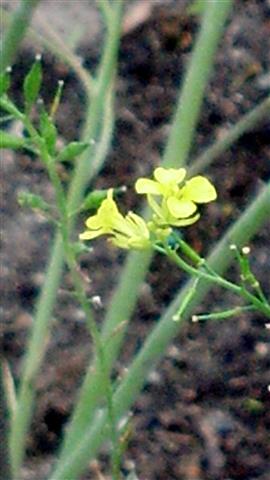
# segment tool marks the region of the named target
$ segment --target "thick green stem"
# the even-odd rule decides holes
[[[23,460],[26,436],[33,410],[35,390],[34,385],[46,348],[46,342],[51,322],[53,307],[55,303],[58,288],[61,278],[64,258],[61,235],[57,234],[52,248],[50,260],[44,284],[36,308],[35,319],[26,354],[22,378],[18,393],[17,408],[11,428],[10,447],[14,480],[20,477],[20,468]],[[109,30],[102,59],[102,67],[99,73],[96,94],[93,98],[88,112],[83,137],[86,142],[97,137],[107,91],[110,87],[115,75],[115,71],[121,27],[122,7],[122,0],[116,3],[114,10],[114,19]],[[68,207],[69,211],[73,211],[77,209],[83,196],[84,191],[92,176],[91,165],[91,160],[93,156],[93,146],[83,156],[78,164],[70,187]],[[19,412],[24,412],[21,416]]]
[[[3,39],[3,45],[1,49],[0,60],[0,72],[3,72],[7,67],[11,66],[14,60],[17,51],[23,39],[27,29],[30,23],[34,10],[40,0],[22,0],[20,5],[13,15],[11,23]]]
[[[114,396],[115,413],[119,419],[125,414],[135,401],[149,373],[164,353],[170,342],[178,332],[183,321],[188,319],[194,309],[203,299],[209,291],[211,287],[210,283],[204,280],[198,282],[196,292],[187,306],[179,322],[174,322],[172,319],[179,306],[184,301],[194,281],[190,280],[174,299],[152,332],[147,338],[143,347],[132,363],[126,375]],[[245,245],[260,228],[270,219],[270,184],[269,182],[236,223],[231,227],[227,233],[217,245],[207,260],[208,265],[220,275],[228,268],[233,259],[229,246],[233,244],[240,246]],[[73,451],[60,462],[56,466],[50,480],[62,480],[69,477],[75,480],[86,467],[90,459],[94,457],[101,444],[106,438],[107,432],[105,427],[108,414],[104,411],[84,432],[78,442],[73,445]]]
[[[221,1],[219,0],[212,0],[204,10],[204,16],[201,29],[191,58],[190,63],[180,96],[171,133],[166,148],[164,158],[164,162],[167,166],[171,166],[179,167],[185,164],[192,144],[193,138],[205,92],[214,63],[214,56],[224,28],[225,21],[226,21],[232,5],[232,0]]]
[[[222,27],[226,20],[231,4],[231,0],[220,5],[219,1],[209,2],[196,43],[195,47],[188,70],[183,83],[183,88],[179,100],[177,111],[169,138],[163,166],[169,166],[176,165],[180,166],[180,162],[184,161],[186,157],[178,158],[178,151],[183,152],[187,155],[191,140],[197,120],[198,114],[202,101],[204,92],[214,60],[214,53],[223,31]],[[135,306],[140,286],[148,270],[152,257],[152,252],[141,253],[132,252],[128,257],[118,285],[112,299],[104,324],[103,332],[104,338],[110,337],[120,324],[130,318]],[[96,368],[94,373],[91,364],[85,378],[71,422],[67,431],[61,455],[61,459],[71,451],[86,427],[92,421],[97,403],[103,395],[103,387],[100,373]],[[125,331],[123,327],[110,341],[106,350],[106,356],[109,364],[113,364],[121,346]],[[189,141],[186,140],[186,128],[185,121],[187,121],[189,130],[188,137]],[[197,83],[197,76],[200,80],[199,90]],[[198,60],[200,53],[203,57]],[[173,148],[177,149],[173,155]]]

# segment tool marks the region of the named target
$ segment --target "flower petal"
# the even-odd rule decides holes
[[[88,218],[85,223],[87,227],[87,228],[96,230],[102,227],[102,223],[100,217],[97,215],[95,215]]]
[[[155,181],[150,179],[145,178],[141,178],[136,181],[135,185],[135,189],[137,193],[142,194],[149,194],[160,195],[161,193],[159,184]]]
[[[88,230],[84,232],[79,235],[80,240],[91,240],[95,238],[104,234],[105,232],[100,227],[100,229],[89,231],[91,230]]]
[[[194,223],[200,218],[200,214],[197,214],[192,217],[187,219],[180,219],[171,221],[171,225],[179,227],[184,226],[188,226]]]
[[[126,220],[131,224],[134,231],[137,231],[137,234],[139,234],[144,237],[149,238],[149,231],[146,223],[143,218],[136,214],[131,211],[130,211],[126,217]]]
[[[167,200],[167,205],[169,212],[173,217],[178,218],[185,218],[189,217],[195,213],[197,209],[197,207],[194,202],[184,199],[180,199],[180,200],[175,197],[169,197]]]
[[[192,201],[198,203],[206,203],[215,200],[217,197],[216,189],[209,180],[202,176],[197,176],[192,178],[186,182],[185,186],[181,189],[181,193],[184,198]]]
[[[154,174],[154,178],[159,182],[162,184],[167,183],[171,183],[178,184],[184,180],[186,174],[186,170],[183,168],[178,169],[170,168],[166,169],[162,167],[159,167],[155,169]]]

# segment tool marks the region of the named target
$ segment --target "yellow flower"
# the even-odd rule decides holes
[[[111,242],[115,245],[121,248],[130,249],[136,249],[143,250],[151,247],[150,237],[150,233],[148,228],[143,218],[136,214],[130,211],[125,218],[123,216],[121,222],[116,223],[113,230],[113,236]]]
[[[204,176],[197,176],[187,181],[181,187],[186,175],[186,170],[182,168],[178,169],[166,169],[159,167],[154,171],[154,180],[143,178],[137,180],[135,187],[137,193],[143,194],[147,194],[148,202],[155,213],[155,220],[159,225],[186,226],[196,222],[199,218],[198,210],[197,204],[209,202],[215,200],[217,195],[214,186]],[[159,204],[152,196],[161,196],[162,198]]]
[[[102,202],[98,210],[96,215],[90,217],[86,220],[86,224],[87,230],[83,233],[78,236],[82,240],[90,240],[95,238],[101,235],[110,234],[112,233],[115,223],[121,221],[123,217],[120,213],[116,204],[113,199],[113,189],[109,189],[107,194],[107,198]]]
[[[137,180],[135,186],[136,193],[143,194],[162,195],[167,197],[177,192],[179,188],[178,185],[183,182],[186,175],[186,171],[184,168],[176,169],[171,168],[167,169],[159,167],[154,170],[154,176],[155,180],[145,178],[141,178]]]
[[[78,236],[82,240],[90,240],[102,235],[110,235],[110,241],[115,245],[121,248],[145,249],[151,246],[149,230],[144,220],[139,216],[132,212],[129,212],[125,217],[120,213],[116,204],[113,199],[113,189],[109,189],[107,194],[107,198],[102,203],[98,210],[96,215],[89,217],[86,222],[87,230]]]

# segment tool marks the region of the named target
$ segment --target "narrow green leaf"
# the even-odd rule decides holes
[[[17,108],[9,98],[5,95],[3,95],[0,99],[0,107],[7,112],[17,119],[21,120],[25,117],[24,116]]]
[[[64,162],[69,161],[73,159],[82,153],[89,147],[89,143],[83,142],[72,142],[66,146],[58,155],[57,157],[57,161]]]
[[[0,130],[0,148],[5,149],[11,148],[12,149],[17,149],[22,148],[24,147],[26,143],[26,139],[10,134],[3,130]]]
[[[98,209],[104,199],[106,198],[107,194],[107,190],[103,189],[105,190],[95,190],[89,193],[84,200],[80,208],[80,211],[93,210],[94,210]]]
[[[10,85],[10,76],[9,71],[6,70],[4,73],[0,74],[0,96],[1,96],[6,93]]]
[[[86,196],[79,209],[79,211],[95,210],[98,209],[102,202],[107,196],[108,190],[106,189],[98,189],[100,190],[95,190],[91,192]],[[122,194],[127,191],[126,186],[122,186],[114,188],[113,189],[113,196],[117,196]]]
[[[23,86],[24,96],[26,108],[29,110],[37,99],[39,93],[42,80],[42,76],[41,59],[38,55],[35,62],[32,66],[29,72],[25,77]]]
[[[40,133],[43,139],[44,139],[49,152],[51,155],[55,155],[55,148],[57,137],[57,130],[55,125],[53,121],[46,111],[43,109],[40,116]]]
[[[20,206],[25,207],[29,207],[33,209],[37,209],[47,213],[50,209],[50,205],[40,196],[26,191],[24,192],[20,192],[18,195],[17,199]]]

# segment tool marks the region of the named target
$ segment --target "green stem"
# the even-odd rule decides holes
[[[195,268],[188,264],[173,250],[165,246],[165,248],[161,248],[157,247],[158,251],[160,251],[167,256],[178,266],[183,270],[190,275],[210,282],[220,286],[238,295],[251,302],[255,307],[269,318],[270,318],[270,306],[263,302],[255,296],[249,292],[242,286],[235,284],[216,274],[216,272],[210,273],[205,272],[202,270]],[[207,266],[207,263],[204,264]],[[211,272],[211,269],[208,270]]]
[[[178,332],[183,321],[189,318],[193,310],[203,299],[210,290],[210,282],[199,280],[195,294],[185,310],[179,322],[172,321],[172,317],[186,297],[194,281],[190,280],[185,287],[181,289],[156,326],[146,340],[145,344],[132,363],[126,375],[114,396],[115,414],[120,419],[132,405],[136,399],[149,373],[166,350],[167,346]],[[270,210],[270,182],[265,187],[217,245],[207,260],[207,264],[221,276],[232,262],[232,255],[228,246],[234,243],[240,246],[247,243],[259,229],[269,220]],[[50,480],[62,480],[69,477],[75,480],[88,464],[91,458],[95,456],[98,449],[106,437],[106,428],[107,414],[104,410],[102,415],[91,423],[81,434],[81,439],[74,443],[74,449],[63,460],[58,462]]]
[[[4,358],[0,357],[0,431],[1,433],[0,452],[1,478],[5,480],[11,480],[11,473],[9,461],[8,450],[7,445],[8,431],[9,415],[7,403],[7,399],[5,394],[4,383],[4,367],[2,362]]]
[[[25,358],[22,377],[17,398],[17,412],[23,412],[23,415],[16,415],[11,427],[10,447],[14,480],[20,477],[20,468],[23,460],[26,437],[33,409],[35,392],[34,386],[37,375],[44,356],[50,325],[58,288],[61,278],[64,258],[61,234],[58,233],[52,246],[51,255],[43,287],[36,306],[35,319]],[[117,1],[114,11],[114,20],[109,30],[102,59],[102,68],[99,73],[97,92],[92,101],[86,116],[86,122],[83,135],[85,141],[96,138],[104,106],[104,99],[114,77],[120,35],[122,12],[122,0]],[[69,191],[68,210],[72,211],[78,208],[87,185],[92,176],[91,165],[91,156],[93,156],[93,148],[84,154],[78,163]],[[71,220],[70,225],[71,230],[75,220]]]
[[[82,279],[78,271],[76,260],[69,238],[69,218],[65,194],[53,160],[45,156],[44,161],[47,166],[49,177],[54,188],[58,202],[58,208],[61,218],[61,232],[66,263],[70,271],[77,298],[84,312],[87,325],[94,345],[95,353],[98,363],[98,367],[102,375],[104,386],[104,392],[107,404],[112,446],[112,464],[113,480],[118,480],[120,477],[120,467],[117,456],[118,448],[118,439],[116,423],[114,414],[113,397],[113,393],[110,374],[110,368],[107,364],[104,347],[101,335],[94,319],[85,290],[82,283]]]
[[[190,63],[180,95],[180,100],[175,114],[175,118],[165,152],[164,159],[164,165],[172,167],[179,167],[185,164],[190,150],[199,116],[204,96],[205,89],[208,84],[214,61],[214,56],[232,5],[232,0],[221,1],[219,0],[212,0],[204,10],[202,26],[190,59]]]
[[[185,123],[186,119],[191,130],[187,137],[191,140],[197,120],[198,112],[201,105],[203,94],[214,60],[214,52],[217,47],[218,41],[222,34],[221,25],[225,24],[231,2],[222,2],[221,9],[219,0],[207,4],[206,11],[210,10],[203,18],[201,29],[195,45],[195,59],[192,58],[183,84],[183,88],[179,99],[177,111],[169,137],[169,149],[165,156],[165,166],[177,165],[182,161],[178,157],[179,150],[187,153],[186,130]],[[131,252],[128,257],[118,285],[115,291],[106,316],[103,329],[104,338],[110,337],[120,324],[130,318],[135,306],[140,286],[148,270],[152,257],[152,252]],[[64,446],[60,454],[61,460],[71,452],[74,446],[81,437],[82,432],[91,422],[95,414],[95,409],[98,402],[103,395],[103,387],[100,373],[96,368],[93,374],[92,362],[87,373],[68,429],[64,441]],[[113,364],[122,344],[126,328],[122,328],[111,340],[106,350],[106,355],[109,364]],[[198,96],[196,76],[202,80],[199,90],[200,94]],[[201,60],[197,63],[199,52],[203,52],[202,57],[206,62],[206,66]],[[199,106],[189,109],[194,97]],[[173,145],[176,150],[174,155],[168,153],[172,151]],[[211,34],[211,41],[207,38]],[[188,120],[186,118],[188,112]]]
[[[241,118],[225,135],[222,139],[216,142],[208,148],[200,155],[197,157],[191,165],[188,171],[188,175],[192,176],[197,173],[203,171],[207,167],[218,157],[227,150],[245,133],[255,128],[258,124],[261,121],[269,115],[270,111],[270,96],[263,100],[260,104]]]
[[[21,0],[20,5],[13,15],[11,23],[4,37],[3,42],[3,46],[1,50],[0,61],[0,72],[3,72],[7,67],[11,66],[14,60],[17,51],[29,25],[35,8],[40,0]]]
[[[34,28],[29,27],[28,32],[28,36],[31,41],[35,43],[38,47],[47,49],[51,53],[55,55],[63,62],[70,67],[77,76],[84,88],[85,92],[88,97],[94,93],[95,89],[95,80],[88,71],[84,69],[77,55],[66,45],[58,34],[45,21],[41,15],[37,14],[38,22],[41,26],[42,30],[37,32]],[[2,24],[9,26],[11,22],[12,15],[2,8],[0,12]]]

